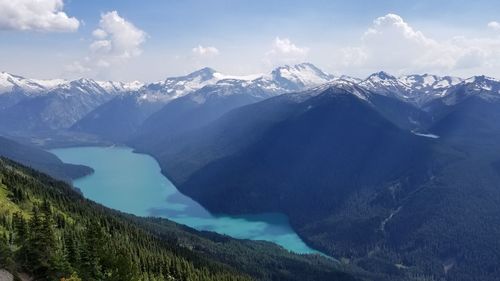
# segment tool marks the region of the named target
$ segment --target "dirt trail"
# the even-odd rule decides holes
[[[14,279],[12,274],[11,274],[7,271],[3,269],[0,269],[0,281],[13,281],[13,279]]]

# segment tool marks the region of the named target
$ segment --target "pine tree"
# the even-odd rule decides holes
[[[74,271],[69,278],[64,278],[64,277],[60,280],[63,281],[82,281]]]
[[[88,226],[85,233],[85,242],[82,248],[81,253],[81,265],[83,274],[82,276],[84,280],[98,280],[102,279],[103,274],[101,264],[101,256],[105,242],[104,241],[104,235],[101,228],[98,224],[91,223]]]
[[[10,249],[6,235],[1,235],[0,238],[0,268],[3,268],[12,269],[14,265],[13,257],[11,249]]]

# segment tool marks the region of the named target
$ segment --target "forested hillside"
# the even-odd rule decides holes
[[[85,199],[66,184],[2,158],[0,164],[0,268],[6,268],[15,274],[24,272],[38,280],[55,280],[72,277],[76,280],[261,280],[355,280],[350,275],[340,272],[333,261],[319,256],[301,256],[292,254],[273,244],[265,242],[242,241],[211,233],[201,233],[162,219],[144,219],[120,213],[106,208]]]
[[[48,174],[58,179],[68,181],[87,175],[92,173],[92,169],[85,166],[68,164],[64,163],[53,154],[37,147],[20,143],[10,139],[0,136],[0,156],[9,158],[22,164],[33,168]]]

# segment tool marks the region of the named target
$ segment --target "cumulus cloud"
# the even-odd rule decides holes
[[[493,21],[489,22],[487,26],[492,29],[495,30],[500,30],[500,23],[496,21]]]
[[[293,43],[288,38],[284,38],[282,39],[278,37],[276,37],[273,45],[273,49],[270,52],[274,54],[295,56],[298,56],[307,54],[308,50],[308,48],[302,48],[297,46]]]
[[[478,38],[472,39],[461,36],[446,40],[438,40],[428,37],[422,32],[412,27],[401,17],[395,14],[388,14],[374,20],[373,24],[361,36],[359,45],[345,47],[338,50],[336,59],[342,68],[361,68],[369,71],[384,69],[395,73],[428,72],[446,73],[468,69],[479,69],[496,64],[500,55],[500,40],[493,38]],[[493,28],[497,25],[491,23],[487,25]]]
[[[284,38],[276,37],[273,42],[272,47],[266,54],[266,62],[269,64],[275,64],[292,63],[296,62],[303,61],[309,52],[309,48],[305,47],[300,47],[295,44],[288,38]]]
[[[107,32],[102,29],[98,28],[96,29],[92,32],[92,35],[97,39],[103,39],[107,37],[108,36]]]
[[[147,36],[145,32],[139,29],[130,22],[120,16],[117,11],[113,11],[101,15],[99,26],[99,28],[93,31],[93,35],[96,39],[91,45],[91,49],[95,52],[104,52],[106,56],[118,58],[128,58],[140,55],[142,51],[141,46],[145,41]]]
[[[205,47],[201,45],[197,45],[199,46],[193,48],[192,51],[193,54],[200,57],[211,57],[215,56],[219,54],[219,50],[215,47],[213,46],[209,46]]]
[[[31,31],[48,32],[72,32],[78,29],[80,23],[76,18],[68,16],[63,10],[64,5],[62,0],[0,0],[0,29],[9,30]]]
[[[98,71],[103,68],[108,68],[116,64],[122,63],[133,57],[139,56],[142,52],[141,47],[147,38],[147,34],[136,26],[119,15],[117,11],[111,11],[101,15],[99,27],[92,32],[93,40],[89,46],[89,54],[82,60],[75,62],[67,68],[71,71],[81,71],[85,72]]]

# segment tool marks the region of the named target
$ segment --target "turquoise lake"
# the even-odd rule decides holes
[[[95,172],[88,176],[75,180],[72,184],[79,188],[87,198],[114,209],[140,216],[147,216],[164,217],[199,230],[206,230],[228,235],[236,238],[258,240],[264,240],[274,242],[293,252],[300,253],[319,253],[306,245],[289,225],[287,217],[280,214],[265,214],[236,216],[216,215],[211,214],[195,201],[180,193],[172,183],[161,173],[159,165],[156,160],[149,155],[134,153],[132,149],[127,147],[75,147],[50,150],[66,163],[80,164],[92,167]]]

